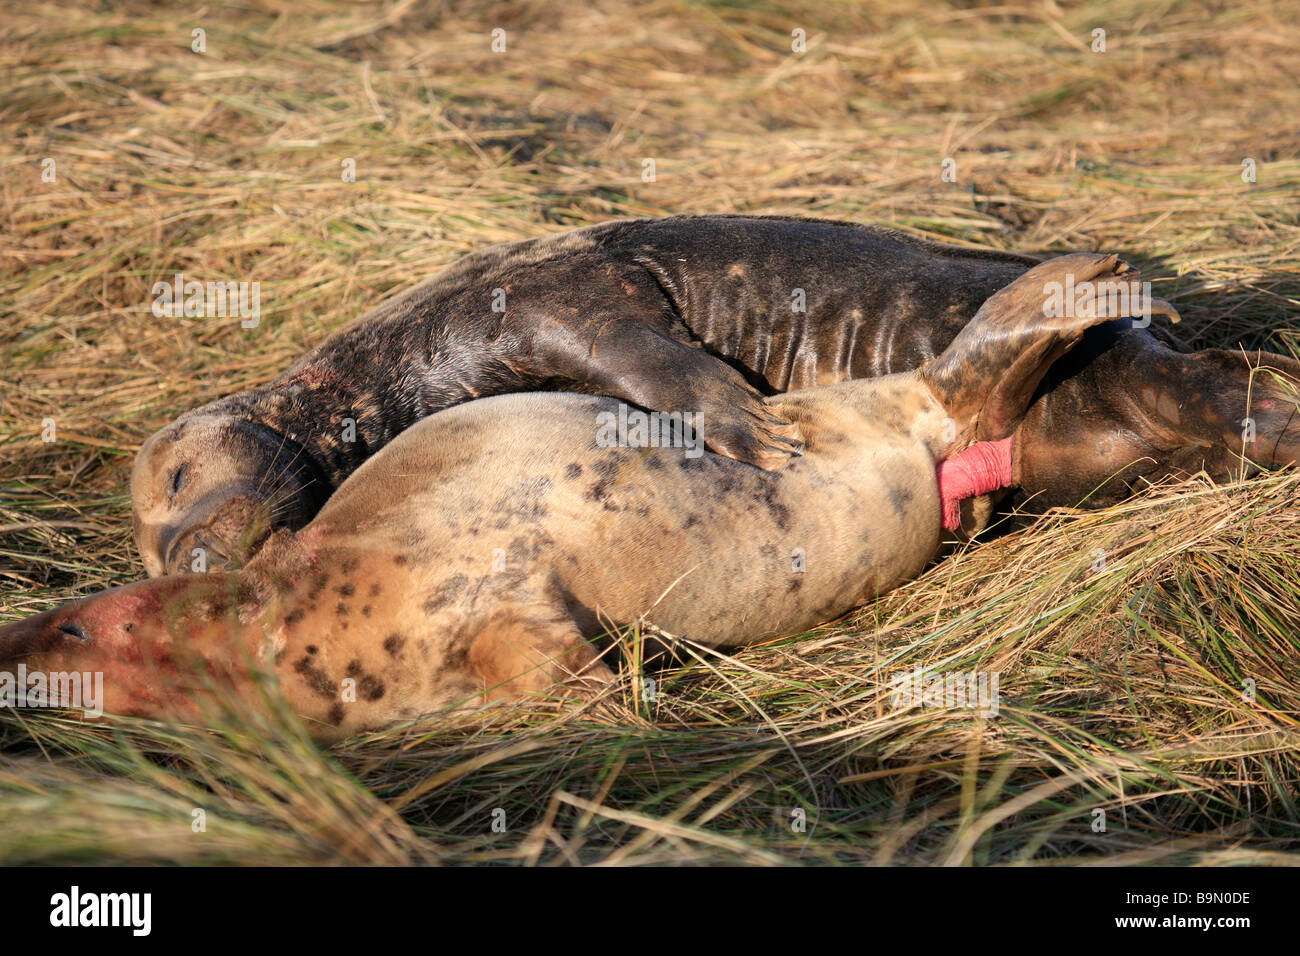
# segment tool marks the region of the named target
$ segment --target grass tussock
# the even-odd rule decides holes
[[[753,211],[876,221],[933,237],[1041,253],[1105,248],[1126,253],[1182,312],[1185,344],[1300,351],[1296,328],[1300,103],[1290,65],[1300,32],[1286,4],[936,5],[706,2],[361,4],[317,1],[192,12],[146,3],[11,8],[0,26],[0,223],[0,620],[141,575],[131,548],[126,480],[131,455],[152,430],[194,405],[267,379],[332,328],[474,247],[620,216]],[[348,863],[1256,863],[1300,860],[1300,473],[1216,487],[1195,479],[1099,512],[1054,513],[966,549],[844,622],[730,657],[686,646],[647,699],[635,658],[606,699],[575,712],[540,705],[432,720],[321,751],[279,707],[223,713],[214,732],[121,719],[89,725],[34,711],[0,714],[0,859],[7,862]],[[155,318],[150,288],[171,275],[262,283],[263,322]],[[888,681],[919,666],[931,673],[998,673],[999,714],[896,705]],[[1089,50],[1094,27],[1107,30],[1107,53]],[[806,30],[807,52],[790,54],[793,29]],[[945,157],[956,159],[957,183],[939,179]],[[205,29],[206,53],[191,52],[192,29]],[[490,50],[495,27],[506,30],[507,52]],[[343,160],[356,159],[357,182],[341,181]]]

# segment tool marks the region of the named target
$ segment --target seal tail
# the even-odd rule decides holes
[[[947,348],[919,370],[919,374],[957,424],[957,449],[979,441],[999,441],[1010,436],[1025,414],[1037,388],[1051,364],[1080,340],[1087,328],[1115,319],[1146,317],[1159,312],[1178,322],[1178,314],[1166,300],[1149,297],[1137,279],[1137,270],[1113,254],[1078,253],[1055,258],[1038,265],[988,299]]]

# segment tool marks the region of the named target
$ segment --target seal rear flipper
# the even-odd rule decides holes
[[[943,353],[919,369],[919,374],[957,424],[959,446],[976,441],[996,441],[1010,436],[1028,408],[1037,387],[1053,362],[1078,342],[1087,328],[1115,319],[1162,313],[1177,321],[1177,312],[1164,300],[1146,297],[1135,269],[1114,255],[1082,253],[1054,258],[1035,267],[989,299]]]

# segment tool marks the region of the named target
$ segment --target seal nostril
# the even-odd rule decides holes
[[[89,643],[89,639],[82,628],[74,623],[66,622],[59,625],[57,629],[63,633],[73,637],[83,642]]]

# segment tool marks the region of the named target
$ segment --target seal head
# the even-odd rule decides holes
[[[227,415],[200,413],[180,418],[149,437],[136,456],[131,481],[135,540],[150,576],[194,570],[196,561],[204,568],[242,564],[276,528],[301,529],[318,510],[333,489],[319,467],[302,446],[262,424]]]
[[[251,667],[260,666],[263,646],[256,620],[257,600],[236,574],[216,572],[209,575],[168,576],[117,587],[0,628],[0,660],[9,668],[23,663],[29,672],[102,674],[102,696],[93,701],[50,699],[50,706],[94,707],[108,713],[145,717],[167,716],[194,719],[222,688],[250,696],[256,685],[245,676]]]

